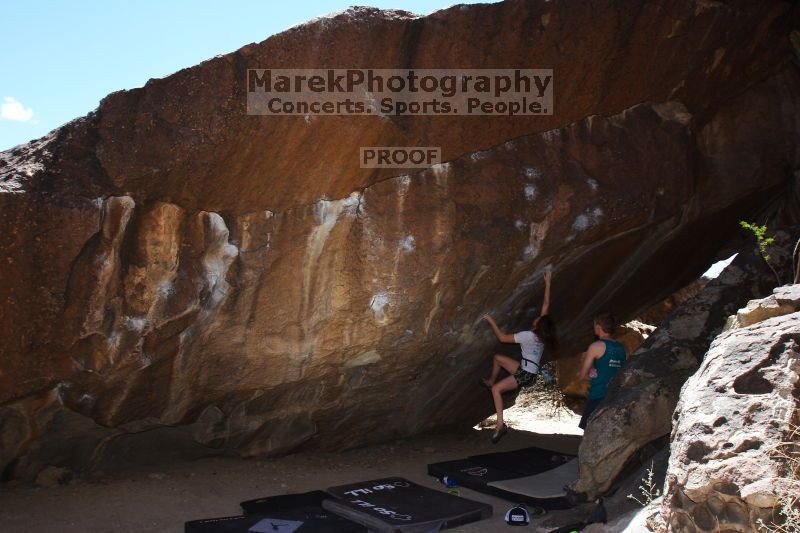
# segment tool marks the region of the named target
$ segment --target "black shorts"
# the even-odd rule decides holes
[[[585,429],[589,418],[599,405],[602,402],[603,398],[598,399],[590,399],[586,402],[582,416],[579,423],[579,428]]]
[[[536,377],[536,373],[532,373],[522,369],[521,365],[513,375],[519,387],[522,388],[533,385]]]

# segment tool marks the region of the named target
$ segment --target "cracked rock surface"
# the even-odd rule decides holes
[[[675,532],[759,531],[758,520],[771,521],[780,496],[798,490],[787,478],[789,465],[782,458],[788,451],[783,444],[797,438],[790,433],[797,423],[800,367],[800,285],[779,287],[772,296],[751,303],[737,314],[740,319],[757,305],[772,306],[776,299],[782,302],[782,311],[723,333],[715,339],[696,374],[684,385],[675,415],[664,503],[664,513]]]

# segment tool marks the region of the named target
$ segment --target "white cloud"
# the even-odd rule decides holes
[[[30,108],[25,108],[23,104],[12,97],[6,96],[0,106],[0,119],[24,122],[30,121],[33,117],[33,110]]]

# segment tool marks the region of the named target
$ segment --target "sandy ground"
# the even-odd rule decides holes
[[[580,439],[576,415],[566,410],[556,413],[551,409],[536,409],[527,398],[520,398],[517,406],[507,411],[507,421],[514,430],[497,445],[490,444],[490,429],[478,429],[431,435],[338,453],[303,453],[280,458],[249,460],[233,458],[215,458],[108,473],[53,488],[35,487],[15,483],[0,485],[0,529],[6,533],[31,532],[181,532],[185,521],[241,514],[238,502],[259,497],[307,491],[388,476],[401,476],[423,485],[440,489],[442,485],[425,473],[427,463],[461,458],[468,455],[520,448],[535,445],[563,452],[575,453]],[[451,530],[462,532],[508,531],[502,516],[513,503],[462,488],[461,496],[493,505],[494,516],[490,519]],[[539,525],[570,521],[577,511],[552,512],[524,529],[534,531],[549,531]]]

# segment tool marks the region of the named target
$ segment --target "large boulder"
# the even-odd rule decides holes
[[[737,314],[738,319],[749,317],[744,323],[719,335],[712,344],[699,369],[685,384],[675,413],[662,514],[674,533],[701,533],[719,531],[749,532],[759,530],[759,520],[769,523],[774,519],[781,497],[797,492],[797,484],[789,465],[782,457],[797,451],[786,448],[785,443],[796,440],[797,413],[800,404],[800,284],[777,289],[773,296],[753,302]],[[780,312],[768,317],[752,309],[777,308],[775,300],[781,301]]]
[[[706,285],[709,279],[701,277],[684,287],[678,290],[660,302],[653,305],[641,312],[637,314],[637,320],[646,324],[659,325],[677,308],[688,299],[695,295]]]
[[[712,342],[725,326],[727,318],[752,299],[769,293],[776,282],[774,276],[754,246],[749,246],[716,278],[708,282],[702,290],[675,310],[667,319],[643,344],[610,382],[607,396],[590,418],[579,451],[580,477],[572,488],[577,492],[592,497],[605,492],[611,487],[634,454],[647,444],[669,434],[672,429],[672,416],[680,396],[681,387],[697,369]],[[799,235],[782,232],[777,235],[772,258],[782,272],[790,272],[790,250]]]
[[[224,451],[247,456],[286,452],[301,447],[339,448],[407,435],[448,424],[474,424],[492,407],[472,386],[495,341],[479,317],[488,310],[507,328],[527,326],[541,297],[541,274],[547,264],[557,263],[553,312],[559,319],[567,355],[588,340],[590,315],[609,305],[626,317],[696,278],[741,217],[786,190],[785,169],[800,168],[800,74],[792,61],[790,3],[777,1],[728,5],[679,1],[666,8],[641,0],[626,3],[516,2],[453,7],[421,18],[405,12],[359,8],[308,23],[136,89],[108,95],[96,112],[68,124],[44,138],[0,154],[0,409],[0,468],[8,476],[34,477],[46,464],[88,469],[134,448],[156,454],[172,448],[187,456]],[[368,66],[478,68],[530,64],[531,58],[556,72],[555,113],[539,117],[262,117],[245,114],[247,68]],[[360,168],[359,146],[442,146],[444,164],[416,172]]]
[[[726,323],[725,330],[746,327],[763,321],[773,317],[780,316],[791,313],[797,310],[799,289],[797,285],[780,286],[774,290],[772,295],[762,299],[754,300],[749,301],[746,306],[730,317]]]

